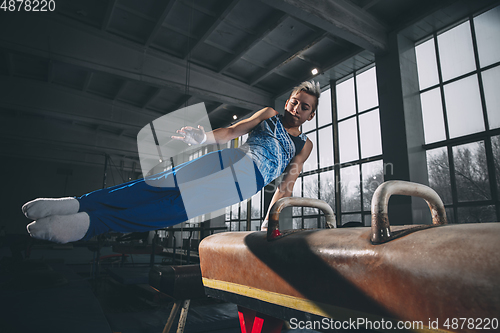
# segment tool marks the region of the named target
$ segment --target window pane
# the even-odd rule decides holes
[[[326,202],[333,208],[335,207],[335,189],[334,176],[334,172],[333,170],[325,172],[321,173],[320,174],[320,199],[325,201]]]
[[[475,64],[469,20],[454,28],[443,33],[438,36],[438,43],[443,82],[469,72],[475,70]]]
[[[240,220],[245,221],[246,221],[247,217],[247,200],[244,200],[244,201],[240,203],[240,208],[241,206],[240,213]],[[246,229],[246,224],[245,227]]]
[[[476,75],[471,76],[444,86],[445,100],[448,119],[449,132],[451,138],[483,131],[485,130],[482,111],[478,84]]]
[[[364,226],[369,226],[367,227],[371,226],[371,215],[365,215],[364,218]]]
[[[458,223],[470,223],[491,222],[496,222],[496,214],[494,206],[480,206],[476,207],[458,207]]]
[[[333,140],[332,125],[322,129],[318,131],[319,139],[318,146],[319,144],[320,153],[319,151],[320,156],[319,163],[321,168],[330,166],[334,164],[333,155]]]
[[[363,197],[363,209],[367,211],[371,211],[371,202],[373,194],[378,187],[380,185],[384,182],[383,165],[383,160],[366,163],[362,164],[362,175]]]
[[[483,72],[482,76],[485,98],[488,118],[490,129],[492,129],[500,127],[500,65],[494,68]]]
[[[500,6],[499,6],[474,18],[474,22],[479,56],[480,66],[484,67],[494,63],[500,61],[500,43],[498,42],[500,39]]]
[[[487,166],[484,142],[481,141],[459,146],[453,147],[454,164],[455,170],[456,183],[459,201],[470,201],[487,200],[491,199]]]
[[[229,230],[234,231],[239,231],[239,222],[231,222],[231,229]]]
[[[378,106],[377,84],[376,81],[376,71],[375,67],[374,67],[356,76],[357,95],[358,103],[358,113],[368,109]]]
[[[457,223],[454,212],[453,208],[449,207],[447,208],[445,208],[447,218],[447,222],[450,223]]]
[[[252,220],[251,223],[251,230],[254,231],[259,231],[260,229],[260,220]]]
[[[297,197],[302,197],[302,178],[300,177],[299,176],[294,185],[293,192],[292,196]],[[293,207],[293,214],[294,216],[298,216],[302,214],[302,208],[300,207]]]
[[[362,222],[361,214],[343,214],[342,217],[342,225],[343,225],[349,222]]]
[[[492,149],[493,153],[495,170],[496,176],[497,191],[500,195],[500,136],[494,136],[496,137],[491,137]]]
[[[317,169],[317,162],[318,164],[317,157],[317,139],[316,141],[317,132],[313,132],[307,135],[310,140],[311,140],[313,144],[313,148],[310,155],[304,164],[303,168],[303,172],[304,172]]]
[[[248,138],[248,134],[246,134],[242,136],[240,140],[239,146],[243,145],[247,140]]]
[[[421,100],[422,113],[424,125],[424,129],[425,143],[427,144],[447,139],[446,136],[445,130],[441,96],[439,87],[421,94],[420,96]]]
[[[331,89],[328,89],[323,92],[322,92],[320,97],[320,101],[317,112],[318,122],[318,126],[320,126],[328,124],[332,122],[331,96]]]
[[[435,50],[434,38],[433,38],[415,47],[417,66],[419,85],[421,90],[439,83],[438,73]]]
[[[361,143],[361,158],[364,158],[382,154],[381,139],[380,125],[379,110],[377,109],[364,114],[359,116],[360,137]]]
[[[429,182],[430,187],[436,191],[441,198],[444,204],[452,203],[451,185],[450,178],[450,173],[448,155],[446,147],[426,151],[427,159],[427,163]]]
[[[318,199],[318,176],[317,174],[313,174],[305,177],[303,177],[304,186],[303,191],[304,189],[304,194],[303,196],[307,198],[313,198]],[[318,214],[318,210],[317,209],[309,208],[304,208],[304,215],[307,215]]]
[[[336,86],[336,96],[337,112],[338,120],[340,120],[351,115],[355,114],[355,104],[354,83],[354,79],[352,78],[341,83]]]
[[[261,192],[259,192],[252,197],[251,202],[252,211],[251,212],[251,218],[260,218],[261,216],[261,205],[260,207],[261,199],[260,201]]]
[[[246,221],[240,221],[239,228],[238,232],[239,231],[247,231],[246,229],[247,225]]]
[[[339,133],[339,147],[340,161],[341,163],[355,160],[359,159],[358,146],[357,129],[356,122],[356,118],[352,118],[338,123]]]
[[[302,218],[293,218],[293,229],[302,229]]]
[[[231,207],[226,207],[225,212],[225,220],[228,221],[230,220]]]
[[[298,177],[294,185],[293,189],[292,196],[297,197],[302,197],[302,177]]]
[[[239,204],[235,204],[231,206],[231,219],[234,220],[238,220],[239,218]]]
[[[342,212],[359,211],[361,210],[360,191],[360,184],[359,165],[347,167],[341,169],[341,206]]]
[[[317,218],[310,218],[308,219],[304,219],[304,228],[307,229],[316,229],[318,223]]]

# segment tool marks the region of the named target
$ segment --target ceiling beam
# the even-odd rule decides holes
[[[43,143],[48,146],[56,146],[71,147],[76,150],[83,149],[88,151],[101,152],[134,156],[138,156],[136,139],[104,132],[82,126],[67,124],[62,122],[49,119],[41,119],[37,117],[33,119],[29,117],[24,118],[3,116],[0,126],[1,137],[13,139],[28,143],[32,142]]]
[[[225,62],[225,65],[221,67],[218,71],[220,73],[225,71],[243,56],[247,52],[254,46],[264,38],[277,27],[287,18],[290,17],[286,14],[281,13],[278,15],[276,15],[270,20],[271,24],[262,27],[257,31],[255,35],[250,38],[244,43],[236,49],[235,53],[229,60]]]
[[[355,45],[351,45],[351,47],[345,49],[339,53],[334,57],[331,58],[329,62],[325,63],[320,66],[321,72],[324,73],[332,69],[347,60],[357,55],[363,51],[363,49]],[[290,86],[285,88],[279,92],[274,96],[274,99],[277,99],[284,94],[286,94],[292,90],[294,86]],[[314,79],[315,75],[310,74],[300,79],[300,81],[304,81]]]
[[[127,87],[129,83],[129,81],[127,80],[123,80],[119,88],[115,94],[113,100],[117,100],[123,92]]]
[[[385,52],[387,45],[387,29],[385,25],[375,17],[349,1],[345,0],[261,0],[267,5],[271,6],[303,21],[308,22],[313,25],[363,48],[377,54]]]
[[[373,6],[379,3],[382,0],[364,0],[361,5],[360,7],[364,10],[367,10]]]
[[[92,71],[88,71],[86,74],[86,76],[82,89],[83,92],[86,92],[88,89],[90,85],[93,78],[94,74]]]
[[[108,28],[111,21],[112,16],[114,11],[115,5],[117,0],[108,0],[108,4],[106,10],[106,12],[101,25],[101,29],[102,31],[106,31]]]
[[[227,104],[222,103],[220,104],[214,108],[210,110],[207,110],[207,114],[208,113],[212,115],[212,113],[216,113],[221,110],[225,110],[228,106]]]
[[[202,5],[198,5],[197,0],[186,1],[188,0],[179,0],[180,2],[189,7],[198,11],[199,12],[204,14],[208,16],[215,17],[217,16],[217,12],[216,14],[213,10],[207,8]]]
[[[212,33],[220,24],[224,19],[233,9],[237,4],[240,0],[230,0],[224,8],[215,19],[200,30],[205,31],[204,33],[188,51],[185,55],[183,59],[187,59],[190,54],[198,47],[207,40],[207,39]],[[192,13],[189,14],[192,15]],[[191,29],[191,27],[188,28]]]
[[[190,105],[193,103],[194,97],[189,95],[184,95],[181,99],[181,101],[179,102],[172,108],[171,109],[172,112],[178,110],[182,108]]]
[[[145,109],[161,94],[162,90],[161,88],[155,88],[152,94],[150,95],[142,106],[141,109]]]
[[[39,81],[13,77],[0,77],[0,90],[3,94],[0,100],[0,108],[32,113],[62,119],[79,121],[91,124],[99,123],[113,127],[138,131],[151,121],[158,117],[158,114],[118,101],[113,101],[76,90],[49,84]],[[25,98],[26,91],[30,91],[29,98]]]
[[[23,140],[23,138],[8,138],[0,136],[1,140],[0,145],[1,156],[4,158],[18,158],[25,159],[33,164],[33,160],[40,161],[44,161],[74,165],[80,165],[101,167],[105,164],[104,154],[110,156],[116,161],[125,161],[124,171],[141,172],[137,168],[139,161],[138,157],[127,156],[122,153],[116,153],[110,150],[100,151],[88,150],[83,147],[77,147],[60,143],[52,145],[42,141],[35,142],[31,141]]]
[[[162,12],[160,16],[157,21],[155,26],[149,35],[145,44],[145,47],[149,47],[158,34],[161,30],[161,28],[170,12],[176,1],[177,0],[170,0],[166,2]]]
[[[75,65],[90,71],[101,72],[122,77],[124,79],[135,80],[153,87],[160,87],[182,93],[185,91],[185,79],[186,65],[184,60],[150,49],[144,50],[143,47],[119,37],[95,29],[61,16],[54,17],[50,19],[39,16],[34,16],[27,22],[8,17],[0,21],[0,31],[8,31],[12,33],[0,35],[0,47],[25,53],[45,59],[50,59]],[[190,94],[197,97],[234,105],[245,109],[254,110],[265,106],[272,105],[271,94],[261,89],[252,87],[244,83],[204,68],[195,64],[190,64]],[[51,37],[50,49],[46,42],[47,36]]]
[[[291,49],[292,56],[289,56],[289,53],[285,53],[281,56],[277,58],[264,70],[259,71],[252,79],[250,83],[253,86],[268,76],[275,72],[281,67],[289,62],[293,59],[298,56],[305,51],[310,48],[324,38],[327,37],[328,33],[322,32],[317,32],[310,35],[309,38],[302,43],[298,45],[292,50]]]

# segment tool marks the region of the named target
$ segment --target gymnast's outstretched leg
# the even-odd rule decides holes
[[[75,199],[67,198],[63,200],[39,199],[26,204],[23,208],[26,216],[37,220],[27,226],[31,237],[63,243],[81,240],[87,240],[96,235],[111,231],[124,232],[147,231],[173,225],[188,220],[188,215],[194,217],[234,204],[255,194],[263,186],[257,186],[255,164],[244,153],[236,149],[229,149],[219,152],[210,153],[176,168],[176,179],[183,184],[182,196],[180,189],[172,179],[172,171],[159,174],[143,179],[92,192]],[[233,173],[238,175],[240,193],[236,192],[235,180]],[[247,179],[254,185],[245,190],[243,179]],[[246,163],[238,163],[245,157]],[[226,172],[217,172],[226,167]],[[263,181],[259,176],[258,185]],[[159,186],[151,186],[150,181]],[[236,168],[231,172],[229,166]],[[185,211],[189,208],[189,214]]]
[[[66,243],[76,241],[82,239],[86,234],[89,228],[90,222],[89,215],[84,212],[67,215],[53,215],[38,219],[27,226],[27,230],[31,237],[39,239],[51,241],[59,243]]]
[[[39,198],[31,201],[22,206],[22,210],[26,217],[35,220],[47,217],[53,215],[65,215],[74,214],[79,211],[79,201],[72,197],[66,197],[64,198]]]
[[[47,240],[60,243],[64,243],[82,240],[87,240],[97,235],[111,231],[121,232],[126,233],[153,230],[180,223],[187,220],[185,209],[179,192],[174,189],[160,200],[131,208],[125,209],[114,208],[110,207],[103,209],[67,215],[56,215],[45,217],[33,222],[27,226],[27,230],[33,238]]]

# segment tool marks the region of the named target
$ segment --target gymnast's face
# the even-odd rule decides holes
[[[312,120],[315,114],[314,110],[315,110],[317,102],[317,98],[303,91],[299,91],[299,92],[292,95],[287,101],[285,105],[285,117],[291,121],[294,126],[298,126],[302,125],[305,121]]]

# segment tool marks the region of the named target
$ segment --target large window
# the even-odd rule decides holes
[[[225,223],[228,231],[247,231],[247,225],[251,231],[258,231],[262,222],[264,217],[263,212],[263,191],[261,191],[250,198],[239,203],[226,208]],[[240,147],[246,140],[248,136],[247,134],[228,143],[228,147]],[[248,218],[250,218],[250,225],[248,225]]]
[[[383,181],[384,175],[376,78],[376,68],[372,65],[354,73],[338,82],[334,82],[322,92],[318,110],[313,120],[304,123],[301,129],[313,143],[314,147],[294,187],[293,196],[299,197],[318,198],[327,202],[335,211],[338,221],[342,224],[354,221],[370,226],[370,203],[374,191]],[[317,209],[294,207],[292,211],[294,228],[311,228],[324,227],[324,219]],[[247,201],[226,209],[226,224],[230,230],[237,231],[246,230],[247,220]],[[251,230],[258,230],[261,221],[266,213],[263,209],[263,196],[260,192],[251,199]]]
[[[376,67],[369,67],[361,71],[356,72],[350,77],[336,83],[336,117],[338,129],[338,162],[340,189],[339,194],[341,199],[337,206],[342,223],[353,222],[361,222],[366,225],[370,225],[370,205],[373,192],[383,181],[384,170],[383,166],[379,111],[378,106],[378,94],[376,80]]]
[[[499,201],[500,119],[500,21],[500,6],[485,12],[471,16],[446,30],[435,33],[416,45],[417,64],[427,157],[429,183],[441,196],[446,206],[450,222],[460,223],[500,221]]]
[[[337,82],[332,82],[331,87],[322,93],[316,118],[302,126],[302,130],[314,144],[314,149],[304,166],[303,171],[294,189],[294,196],[299,196],[322,199],[329,203],[334,209],[341,224],[354,221],[370,225],[370,202],[374,191],[383,181],[383,166],[375,66],[369,66]],[[294,227],[323,227],[324,223],[316,209],[304,208],[294,208]]]

